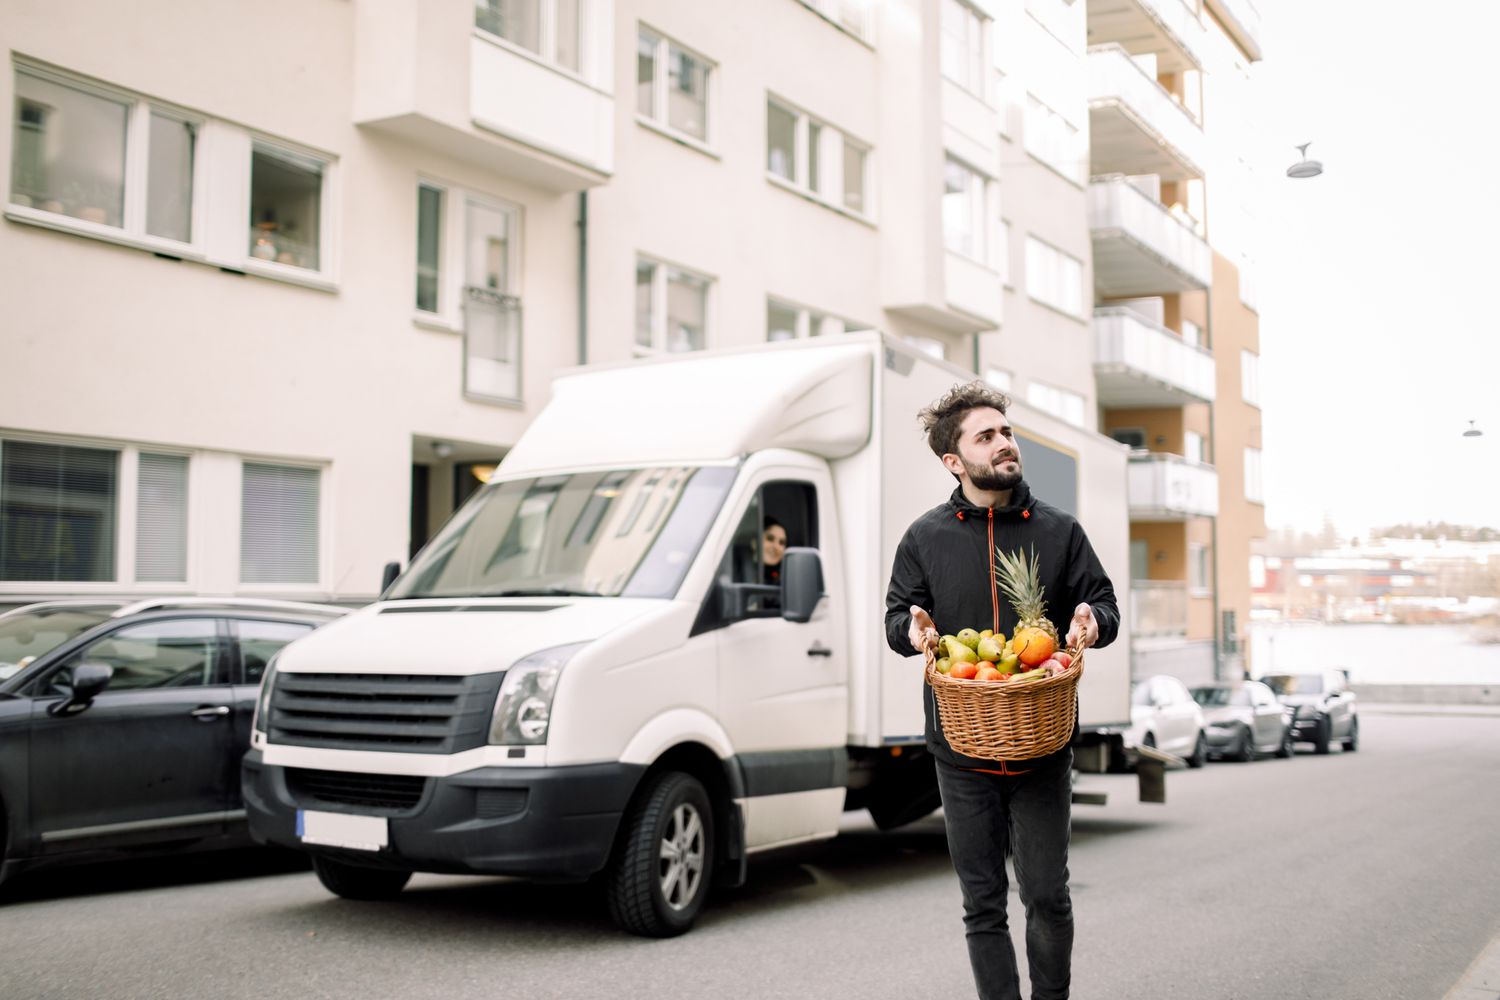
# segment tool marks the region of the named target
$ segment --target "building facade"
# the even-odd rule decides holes
[[[1210,129],[1220,74],[1226,102],[1242,99],[1255,51],[1248,0],[974,0],[761,0],[755,4],[636,0],[325,0],[218,6],[151,0],[122,9],[10,0],[0,40],[10,58],[0,86],[10,117],[0,135],[7,176],[0,373],[0,602],[56,593],[259,593],[352,601],[373,597],[385,562],[403,562],[488,475],[545,402],[552,373],[569,366],[881,327],[1066,420],[1143,448],[1131,465],[1129,513],[1141,571],[1129,590],[1144,654],[1232,650],[1249,608],[1248,543],[1263,527],[1248,478],[1259,419],[1247,389],[1257,335],[1245,274],[1250,226],[1217,240],[1218,172],[1242,136]],[[244,40],[275,36],[274,54]]]

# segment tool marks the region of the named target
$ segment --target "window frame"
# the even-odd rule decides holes
[[[1026,291],[1029,299],[1060,314],[1087,323],[1086,311],[1092,306],[1092,297],[1084,287],[1088,269],[1083,261],[1028,232],[1025,245]],[[1050,285],[1054,282],[1060,294],[1065,287],[1075,287],[1064,267],[1051,268],[1052,263],[1071,263],[1077,267],[1076,291],[1078,298],[1077,309],[1070,309],[1065,301],[1052,301]],[[1045,260],[1032,252],[1033,246],[1038,247]],[[1045,262],[1048,274],[1037,274]]]
[[[767,309],[765,337],[767,343],[785,342],[789,340],[803,340],[815,337],[833,337],[857,329],[867,328],[827,311],[806,306],[784,297],[767,294],[766,299]],[[771,338],[770,311],[775,306],[796,314],[792,338]]]
[[[637,103],[634,114],[638,124],[694,149],[717,158],[716,108],[718,104],[719,63],[653,26],[646,20],[637,21],[636,40],[637,59],[642,37],[648,34],[653,37],[653,72],[650,113],[641,111]],[[700,138],[671,124],[669,96],[670,80],[670,63],[673,48],[692,58],[705,67],[704,90],[704,136]]]
[[[1204,543],[1188,542],[1188,588],[1191,596],[1199,598],[1211,596],[1213,592],[1212,567],[1210,555],[1210,546]]]
[[[1040,380],[1030,379],[1027,385],[1026,399],[1027,403],[1072,426],[1084,428],[1087,417],[1088,400],[1084,395]],[[1070,410],[1077,409],[1076,417]]]
[[[950,165],[964,171],[967,178],[968,219],[972,236],[977,245],[975,254],[950,244],[946,210],[942,212],[942,243],[944,251],[994,270],[993,245],[996,239],[992,235],[991,186],[996,181],[961,158],[945,150],[944,155],[943,198],[949,197],[947,172]]]
[[[642,345],[635,339],[634,322],[632,322],[632,358],[642,358],[669,355],[675,353],[690,354],[696,351],[672,352],[667,348],[668,272],[672,271],[704,282],[704,318],[703,345],[698,351],[706,351],[713,348],[714,316],[718,278],[708,273],[676,263],[668,259],[638,250],[635,255],[637,273],[643,262],[654,266],[650,306],[650,320],[651,346]]]
[[[236,535],[233,575],[237,592],[248,594],[322,593],[330,576],[330,548],[331,500],[327,465],[315,461],[290,458],[237,455],[241,481],[236,489],[237,507],[233,523]],[[244,467],[248,464],[311,471],[316,473],[318,494],[316,507],[317,529],[317,543],[315,555],[316,575],[314,581],[252,582],[244,581],[244,554],[242,545],[245,511],[242,500]]]
[[[987,104],[989,100],[987,92],[988,72],[991,61],[988,56],[988,43],[989,27],[992,21],[985,12],[966,0],[941,0],[938,13],[939,67],[941,76],[956,86]],[[950,37],[946,28],[946,14],[949,9],[961,11],[964,18],[965,30],[962,40],[964,69],[965,76],[973,76],[971,81],[954,75],[946,57],[949,47],[945,44]]]
[[[538,7],[538,49],[534,50],[481,26],[478,21],[477,4],[471,22],[471,31],[486,42],[496,45],[558,73],[593,87],[597,73],[595,51],[599,32],[597,28],[598,15],[594,0],[578,0],[578,66],[576,70],[559,61],[557,44],[558,32],[557,0],[536,0]]]
[[[1262,448],[1244,447],[1243,452],[1243,492],[1247,502],[1265,505],[1264,488],[1263,457]]]
[[[1240,367],[1242,400],[1249,405],[1261,409],[1259,354],[1243,347],[1240,352]]]
[[[861,11],[860,23],[858,27],[852,26],[845,22],[844,8],[852,0],[798,0],[804,7],[841,32],[872,49],[875,48],[875,29],[874,4],[868,0],[853,0],[853,5]]]
[[[764,144],[763,169],[768,182],[849,218],[872,225],[876,224],[874,205],[875,150],[873,145],[833,123],[810,112],[771,91],[766,92],[762,133]],[[792,178],[786,178],[769,169],[769,121],[772,106],[793,118]],[[846,202],[846,151],[850,146],[864,154],[860,172],[862,209],[851,208]],[[819,132],[819,152],[814,156],[809,138],[815,128]],[[818,168],[818,182],[815,188],[810,173],[815,160]]]
[[[250,274],[330,292],[339,290],[339,157],[204,114],[168,101],[21,58],[14,58],[10,65],[12,85],[23,74],[127,106],[122,225],[117,227],[14,202],[15,160],[8,165],[3,216],[12,221],[153,253],[171,260],[189,261],[239,274]],[[253,258],[249,243],[253,158],[257,146],[283,158],[316,162],[320,167],[318,266],[317,270]],[[191,240],[184,242],[147,233],[150,154],[150,127],[153,114],[195,126],[188,219]],[[17,125],[13,105],[9,129],[13,141]]]

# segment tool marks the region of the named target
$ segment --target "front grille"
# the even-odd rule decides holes
[[[278,672],[270,702],[268,737],[272,743],[323,748],[448,754],[484,745],[503,672],[466,676]]]
[[[427,778],[420,776],[370,774],[289,768],[286,772],[287,789],[300,807],[329,805],[350,806],[379,813],[392,814],[408,811],[417,805],[425,790]]]

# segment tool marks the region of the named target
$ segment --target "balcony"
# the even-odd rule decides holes
[[[1176,455],[1153,453],[1138,453],[1129,458],[1127,473],[1127,488],[1130,520],[1141,522],[1178,522],[1197,517],[1217,516],[1218,511],[1218,480],[1216,470],[1210,465],[1195,463]]]
[[[613,172],[614,101],[607,88],[593,81],[601,79],[608,54],[597,45],[582,47],[595,58],[582,60],[578,73],[563,68],[476,26],[473,0],[388,0],[380,4],[356,4],[354,123],[559,194],[604,184]],[[604,3],[584,31],[605,34],[612,20],[612,4]]]
[[[1092,182],[1089,191],[1089,215],[1093,249],[1095,286],[1101,298],[1125,298],[1206,289],[1212,283],[1212,252],[1207,244],[1193,229],[1173,216],[1167,208],[1132,185],[1122,176]]]
[[[1091,48],[1088,53],[1091,172],[1095,175],[1115,173],[1132,174],[1153,174],[1175,181],[1204,177],[1202,166],[1206,161],[1206,142],[1200,123],[1116,43]]]
[[[1096,351],[1094,367],[1099,404],[1111,408],[1145,408],[1176,407],[1215,400],[1216,368],[1212,352],[1185,342],[1179,334],[1153,323],[1127,307],[1103,307],[1093,311]]]
[[[1089,0],[1087,11],[1087,39],[1090,46],[1117,44],[1133,55],[1154,55],[1161,71],[1172,72],[1202,68],[1202,54],[1206,45],[1206,30],[1197,15],[1184,0]]]
[[[1251,60],[1259,60],[1263,57],[1260,45],[1261,15],[1252,0],[1206,0],[1207,5],[1223,24],[1230,37],[1247,55]]]
[[[1131,634],[1134,638],[1173,636],[1185,636],[1187,631],[1188,607],[1186,585],[1185,581],[1158,581],[1136,580],[1131,582],[1131,602],[1130,606]]]

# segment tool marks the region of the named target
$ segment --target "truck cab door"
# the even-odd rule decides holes
[[[846,772],[848,654],[842,580],[834,544],[837,536],[831,488],[825,469],[766,469],[738,512],[737,527],[720,563],[708,601],[718,603],[719,614],[709,623],[715,634],[719,688],[718,716],[733,743],[745,788],[746,847],[752,849],[835,834],[843,807]],[[786,546],[818,548],[823,566],[825,596],[809,621],[798,623],[782,618],[779,596],[779,557]]]

